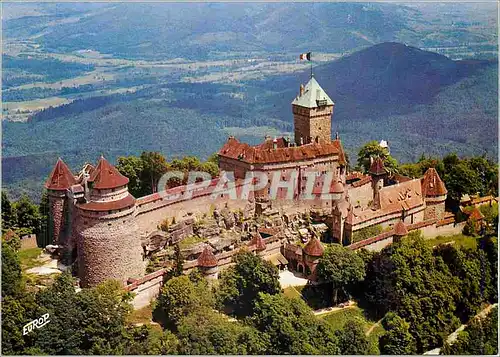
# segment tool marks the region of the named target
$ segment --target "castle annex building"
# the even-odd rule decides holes
[[[75,176],[60,158],[45,184],[49,197],[52,241],[60,247],[61,257],[68,263],[77,260],[81,286],[93,286],[112,277],[136,287],[149,279],[161,280],[161,270],[151,277],[144,277],[148,254],[179,242],[191,235],[206,237],[206,241],[186,254],[185,271],[198,268],[209,278],[216,278],[219,270],[230,264],[234,253],[243,246],[279,266],[299,271],[314,281],[316,266],[324,251],[323,243],[336,242],[356,249],[362,246],[377,249],[415,229],[423,229],[429,236],[454,231],[454,220],[445,210],[446,188],[435,169],[429,169],[422,178],[413,179],[398,175],[392,175],[387,171],[381,158],[374,157],[368,174],[347,171],[346,157],[338,134],[331,139],[332,116],[335,104],[313,76],[306,85],[301,85],[297,96],[291,103],[294,120],[294,139],[268,137],[259,145],[251,146],[231,136],[218,152],[220,172],[233,172],[237,182],[237,191],[242,189],[241,183],[248,173],[264,173],[269,179],[267,185],[246,200],[230,198],[226,193],[213,198],[211,194],[219,179],[214,179],[208,187],[197,190],[188,199],[182,196],[186,186],[169,189],[164,197],[158,193],[135,199],[128,191],[128,179],[104,158],[100,158],[96,166],[88,164]],[[276,199],[269,199],[271,179],[277,173],[285,183],[291,176],[299,179],[294,188],[280,187]],[[383,232],[375,237],[359,239],[362,231],[378,225]],[[167,216],[177,221],[165,232],[158,229]],[[320,229],[310,229],[301,217],[305,213]],[[312,187],[313,199],[303,200],[301,193]],[[329,172],[334,180],[325,187],[322,177]],[[320,199],[322,191],[330,193],[329,199]],[[303,247],[296,240],[302,240]]]

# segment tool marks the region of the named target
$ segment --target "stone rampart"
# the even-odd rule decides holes
[[[112,219],[81,217],[78,221],[79,235],[78,239],[79,273],[82,287],[94,286],[108,279],[115,279],[124,282],[129,278],[139,278],[145,273],[145,262],[141,256],[143,251],[139,237],[139,231],[133,214]]]

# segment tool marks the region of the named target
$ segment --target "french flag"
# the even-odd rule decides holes
[[[306,53],[300,54],[300,60],[305,60],[306,58],[309,62],[311,59],[311,52]]]

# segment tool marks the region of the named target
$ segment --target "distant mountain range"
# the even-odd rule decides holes
[[[69,4],[34,4],[29,7],[25,4],[4,4],[5,20],[3,27],[6,39],[30,40],[35,42],[45,51],[62,53],[90,49],[122,58],[169,59],[181,57],[196,60],[212,57],[252,56],[255,52],[266,52],[270,54],[299,53],[307,51],[326,52],[344,52],[386,41],[397,41],[418,47],[483,46],[488,46],[496,50],[496,4],[434,4],[430,6],[415,4],[352,3],[247,3],[241,4],[219,3],[162,3],[80,4],[76,7]],[[32,16],[21,16],[20,8]]]
[[[44,179],[58,156],[62,156],[74,169],[87,160],[95,161],[102,152],[112,161],[123,155],[139,154],[143,150],[159,150],[170,159],[177,155],[197,155],[203,158],[216,151],[227,138],[227,128],[236,127],[276,128],[284,133],[292,130],[291,102],[298,92],[299,84],[308,81],[309,70],[297,75],[275,76],[259,81],[250,81],[236,85],[173,83],[163,83],[135,93],[118,96],[99,102],[92,98],[62,107],[34,118],[30,123],[3,122],[3,185],[16,194],[25,191],[34,197],[38,196]],[[494,158],[497,154],[498,74],[496,61],[453,61],[444,56],[396,43],[381,43],[340,59],[314,68],[315,77],[336,103],[332,129],[339,132],[350,157],[354,162],[357,151],[362,144],[370,140],[388,140],[393,154],[400,161],[416,160],[422,153],[440,155],[455,151],[460,155],[487,154]],[[258,142],[262,140],[263,133],[254,134],[243,129],[242,139]],[[164,100],[165,90],[172,95]],[[223,93],[241,93],[240,97]]]

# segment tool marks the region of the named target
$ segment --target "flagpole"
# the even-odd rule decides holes
[[[310,55],[311,61],[310,59],[311,67],[311,79],[313,76],[313,71],[312,56],[312,51],[311,53],[311,57]]]

